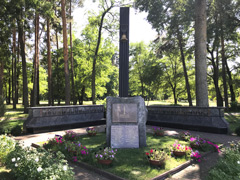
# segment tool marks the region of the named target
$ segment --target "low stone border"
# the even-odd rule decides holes
[[[112,180],[127,180],[111,173],[95,167],[86,163],[82,162],[76,162],[71,160],[71,162],[79,166],[80,167],[90,171],[92,171],[102,176]],[[175,168],[168,171],[162,174],[151,179],[152,180],[163,180],[167,178],[171,175],[173,175],[181,171],[194,163],[194,160],[190,160],[186,162],[185,163],[180,165]],[[215,152],[210,151],[203,154],[202,157],[203,158]],[[34,143],[33,142],[31,146],[35,148],[39,148],[41,146],[39,145]]]
[[[77,165],[81,167],[81,168],[85,168],[87,170],[92,171],[102,176],[112,180],[128,180],[123,178],[122,178],[109,172],[99,169],[93,166],[83,162],[78,162],[70,161]]]

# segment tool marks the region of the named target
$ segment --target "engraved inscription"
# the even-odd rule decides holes
[[[111,128],[111,147],[114,148],[139,148],[139,136],[138,125],[122,125],[116,126],[118,125],[112,125]]]
[[[207,116],[208,114],[208,110],[202,109],[175,109],[169,108],[169,109],[153,107],[150,107],[148,108],[149,112],[160,114],[167,115],[182,115],[203,116]]]
[[[137,122],[137,104],[112,104],[112,122]]]
[[[61,108],[55,107],[57,108],[53,108],[45,109],[47,108],[40,109],[40,108],[33,110],[33,116],[36,117],[54,116],[72,115],[86,113],[100,113],[104,111],[103,107],[90,107],[92,108],[84,107],[71,107],[71,106],[67,108]]]

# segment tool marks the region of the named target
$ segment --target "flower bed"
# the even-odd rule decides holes
[[[195,151],[191,158],[192,151],[189,147],[189,142],[184,141],[180,140],[177,144],[175,143],[176,139],[173,137],[167,136],[159,138],[150,134],[147,135],[147,141],[148,147],[141,148],[137,149],[118,149],[116,154],[116,151],[108,148],[104,148],[106,145],[106,133],[99,133],[94,137],[90,137],[87,135],[78,136],[75,140],[67,143],[64,136],[60,139],[55,139],[56,143],[52,143],[53,139],[48,142],[58,146],[65,144],[64,148],[54,148],[57,149],[62,150],[63,153],[67,153],[66,157],[75,161],[79,161],[87,163],[98,168],[114,174],[123,178],[130,179],[149,179],[153,178],[178,166],[186,162],[192,158],[196,160],[200,159],[196,155]],[[76,145],[86,147],[88,153],[84,154],[79,153],[79,156],[75,156],[67,151],[67,144]],[[171,156],[171,149],[168,147],[173,146],[173,144],[176,144],[176,150],[184,149],[187,154],[186,156],[175,158],[175,156]],[[156,166],[150,166],[149,161],[150,160],[154,161],[158,159],[153,157],[159,157],[159,159],[166,159],[163,166],[157,163]],[[107,160],[110,162],[106,162],[108,165],[100,163],[100,160]],[[60,140],[63,142],[60,144]],[[101,150],[98,148],[102,148]],[[164,151],[164,153],[160,152]]]

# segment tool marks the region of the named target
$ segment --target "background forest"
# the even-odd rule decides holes
[[[67,104],[83,104],[83,101],[90,100],[95,104],[97,100],[103,100],[108,96],[118,96],[118,70],[119,6],[133,5],[127,1],[105,0],[100,0],[94,3],[99,3],[99,12],[88,12],[88,22],[79,35],[74,34],[73,27],[72,14],[75,8],[84,6],[88,1],[78,0],[0,0],[0,78],[0,95],[5,99],[7,104],[12,103],[15,110],[17,103],[23,103],[25,113],[28,106],[38,106],[40,101],[47,100],[49,105],[60,104],[62,100]],[[135,0],[134,9],[148,12],[147,20],[159,34],[149,45],[142,42],[130,44],[129,87],[129,96],[141,95],[147,100],[161,100],[172,99],[175,105],[180,101],[187,101],[190,106],[194,105],[195,95],[194,20],[195,13],[194,0]],[[236,108],[240,100],[240,61],[239,57],[240,49],[240,0],[207,0],[207,44],[208,84],[209,100],[216,101],[215,105]]]

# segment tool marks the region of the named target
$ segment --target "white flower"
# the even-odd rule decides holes
[[[41,166],[40,168],[39,166],[37,169],[38,172],[41,172],[42,170]]]
[[[63,168],[64,171],[67,171],[67,165],[64,165]]]
[[[17,160],[18,161],[21,159],[18,157]]]
[[[18,165],[19,164],[15,163],[15,167],[18,167]]]
[[[38,156],[35,160],[37,163],[39,160]]]
[[[240,164],[240,161],[237,161],[238,164]]]
[[[15,162],[16,160],[16,158],[12,158],[12,162]]]

